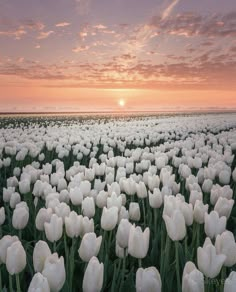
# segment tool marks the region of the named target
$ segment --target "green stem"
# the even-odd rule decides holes
[[[196,238],[197,236],[196,243],[196,251],[197,249],[200,245],[200,224],[197,224],[196,233]]]
[[[224,284],[227,276],[226,273],[226,268],[227,267],[223,266],[221,272],[221,292],[225,291],[224,290]]]
[[[117,265],[115,262],[114,267],[113,278],[112,279],[111,292],[115,292],[117,290],[115,289],[116,283],[116,279],[117,269]]]
[[[55,254],[56,250],[56,241],[54,241],[53,244],[53,251]]]
[[[20,242],[22,239],[22,230],[20,229],[18,233],[19,237]]]
[[[207,277],[205,279],[205,292],[210,292],[211,290],[211,286],[212,282],[211,284],[211,279]]]
[[[124,282],[125,275],[126,261],[126,249],[125,247],[124,252],[123,264],[122,269],[122,274],[121,289],[122,289]]]
[[[21,292],[20,283],[19,274],[16,274],[16,282],[17,288],[17,292]]]
[[[70,253],[70,283],[69,281],[70,285],[70,291],[73,291],[73,283],[74,267],[74,254],[76,239],[74,238],[72,238],[72,245]]]
[[[10,209],[8,204],[6,204],[7,216],[8,225],[9,229],[9,234],[13,234],[11,233],[12,231],[11,224],[11,220]]]
[[[108,231],[104,230],[102,240],[101,255],[101,259],[104,263],[105,257],[104,253],[105,255],[105,251],[106,237],[107,232]]]
[[[154,211],[154,235],[158,234],[157,233],[157,227],[158,213],[158,209],[155,208]]]
[[[13,292],[13,290],[12,277],[10,273],[9,274],[9,288],[10,292]]]
[[[144,199],[142,199],[142,205],[143,213],[144,227],[146,227],[146,215],[145,206]]]
[[[188,255],[187,257],[188,251],[188,243],[187,245],[188,238],[187,233],[184,240],[184,244],[185,258],[186,263],[188,260]]]
[[[180,270],[179,263],[179,259],[178,244],[179,244],[178,241],[175,241],[175,247],[176,263],[176,269],[177,285],[177,291],[180,292],[181,292],[180,276],[180,273],[179,268]]]
[[[170,239],[167,233],[166,236],[166,244],[165,248],[164,255],[162,258],[162,277],[164,281],[164,277],[166,273],[166,267],[170,266],[169,265],[169,257],[170,243]]]
[[[139,268],[143,267],[142,266],[142,259],[139,258],[138,261]]]
[[[0,291],[4,291],[2,289],[2,277],[1,268],[1,264],[0,267]]]

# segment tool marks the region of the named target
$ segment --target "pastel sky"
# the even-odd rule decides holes
[[[129,110],[157,110],[168,109],[179,110],[197,108],[236,108],[236,0],[85,0],[0,0],[0,111],[84,111]]]

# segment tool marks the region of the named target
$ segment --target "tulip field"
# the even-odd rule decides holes
[[[0,291],[35,292],[79,291],[92,292],[106,291],[171,292],[236,292],[236,284],[236,114],[232,113],[218,114],[115,116],[85,116],[41,116],[0,117]]]

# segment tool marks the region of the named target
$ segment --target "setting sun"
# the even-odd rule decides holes
[[[119,102],[118,102],[120,107],[124,107],[125,105],[125,101],[122,99],[120,99]]]

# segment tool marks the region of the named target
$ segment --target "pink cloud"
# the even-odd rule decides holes
[[[69,26],[72,24],[68,22],[62,22],[60,23],[55,24],[56,27],[64,27]]]
[[[50,35],[54,33],[54,31],[49,31],[45,32],[40,32],[40,33],[37,38],[37,39],[41,40],[39,39],[45,39],[49,37]]]

